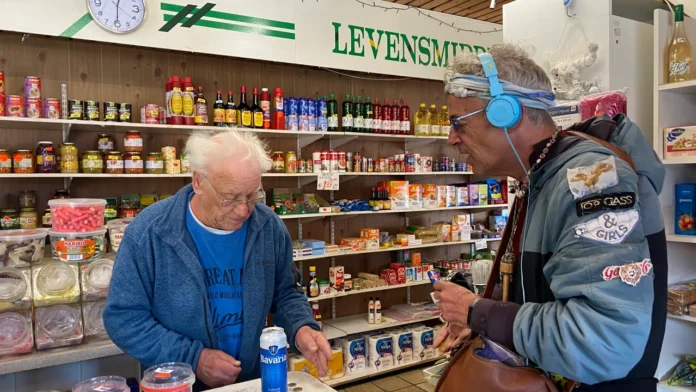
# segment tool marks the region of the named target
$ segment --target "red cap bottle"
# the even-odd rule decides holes
[[[277,87],[274,90],[274,98],[273,107],[274,111],[272,119],[272,128],[278,130],[285,130],[284,104],[284,101],[282,89],[283,88]]]

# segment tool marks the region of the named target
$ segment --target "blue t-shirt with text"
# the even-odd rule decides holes
[[[208,301],[212,317],[212,321],[218,340],[218,348],[235,358],[238,358],[242,340],[243,314],[243,300],[242,280],[247,222],[239,229],[229,234],[218,234],[209,231],[195,218],[189,206],[186,218],[186,227],[196,246],[203,269]]]

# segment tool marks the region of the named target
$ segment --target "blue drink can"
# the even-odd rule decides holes
[[[299,131],[309,131],[309,116],[308,103],[306,98],[299,98],[298,101],[299,126]]]
[[[296,98],[290,97],[287,101],[287,105],[286,105],[288,112],[286,116],[288,124],[287,130],[298,131],[298,102]]]
[[[283,329],[276,327],[272,327],[263,329],[260,339],[261,382],[262,386],[262,392],[287,392],[287,339]]]
[[[307,101],[308,111],[308,130],[311,131],[317,131],[317,103],[316,101],[312,99],[308,99]]]
[[[322,132],[328,132],[328,120],[327,113],[328,113],[326,100],[324,98],[320,98],[317,102],[318,125],[318,130]]]
[[[431,270],[427,272],[428,277],[429,277],[432,284],[435,284],[436,282],[441,280],[440,274],[439,271],[433,270]]]

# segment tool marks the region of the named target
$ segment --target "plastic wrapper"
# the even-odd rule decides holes
[[[583,121],[597,115],[604,114],[613,117],[618,114],[627,114],[627,97],[626,95],[627,89],[618,90],[588,95],[582,98],[579,103],[581,118]]]
[[[525,359],[517,354],[509,350],[503,346],[483,337],[484,347],[475,350],[475,354],[479,357],[498,362],[513,367],[526,367]]]
[[[5,230],[0,233],[0,267],[17,267],[28,266],[32,263],[38,262],[44,257],[45,239],[47,235],[47,231],[43,229],[26,229],[24,230]]]
[[[84,338],[81,311],[80,305],[75,304],[73,305],[58,305],[46,308],[40,308],[35,310],[35,337],[37,350],[41,350],[46,349],[80,344]]]
[[[696,386],[696,357],[692,356],[685,356],[685,358],[676,365],[667,381],[668,385],[683,386]]]
[[[109,235],[109,240],[111,251],[115,253],[117,252],[124,234],[127,226],[134,218],[123,218],[121,219],[117,219],[107,222],[107,226]]]
[[[165,363],[148,368],[143,375],[140,386],[143,392],[167,392],[171,391],[182,392],[191,392],[195,379],[195,375],[192,369],[189,365],[182,363]]]
[[[75,233],[69,233],[49,231],[52,255],[54,259],[66,262],[86,262],[99,259],[106,252],[105,229],[95,231]]]
[[[98,377],[85,380],[77,384],[73,387],[72,392],[130,392],[131,390],[127,383],[126,379],[116,376],[105,376],[103,377]]]
[[[684,315],[688,307],[693,304],[696,304],[696,282],[687,282],[671,285],[668,288],[668,292],[667,309],[669,313],[676,315]]]
[[[57,262],[46,262],[32,266],[33,303],[35,307],[42,307],[60,304],[64,304],[77,303],[80,298],[80,286],[78,278],[79,272],[77,265]]]
[[[90,263],[85,263],[80,265],[80,271],[82,294],[82,301],[98,301],[107,297],[111,279],[114,261],[108,258],[103,258]]]
[[[87,337],[106,337],[106,331],[103,322],[103,314],[106,303],[104,299],[103,301],[91,302],[84,302],[82,305],[84,328],[84,335]]]
[[[31,268],[0,268],[0,312],[11,310],[19,310],[30,309],[32,303],[31,280]]]
[[[13,355],[30,353],[34,345],[34,336],[32,328],[32,324],[31,311],[25,311],[4,313],[0,314],[0,357],[7,355]]]

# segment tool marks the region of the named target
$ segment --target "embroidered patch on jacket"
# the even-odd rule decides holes
[[[611,156],[608,158],[598,162],[590,166],[578,167],[567,170],[567,180],[571,191],[575,199],[579,199],[590,194],[596,193],[602,190],[618,184],[618,177],[616,167],[615,158]]]
[[[591,220],[585,223],[576,225],[574,228],[575,236],[609,244],[617,244],[623,242],[634,229],[640,220],[639,212],[634,209],[626,211],[614,212],[607,212],[602,214],[597,218]]]
[[[645,259],[641,262],[630,263],[622,266],[612,266],[606,267],[603,271],[603,279],[607,281],[620,278],[622,282],[626,283],[632,286],[636,286],[643,276],[647,276],[652,268],[653,266],[650,259]]]
[[[576,202],[576,211],[578,217],[602,211],[616,210],[620,210],[635,207],[636,199],[635,193],[631,192],[621,192],[587,197]]]

